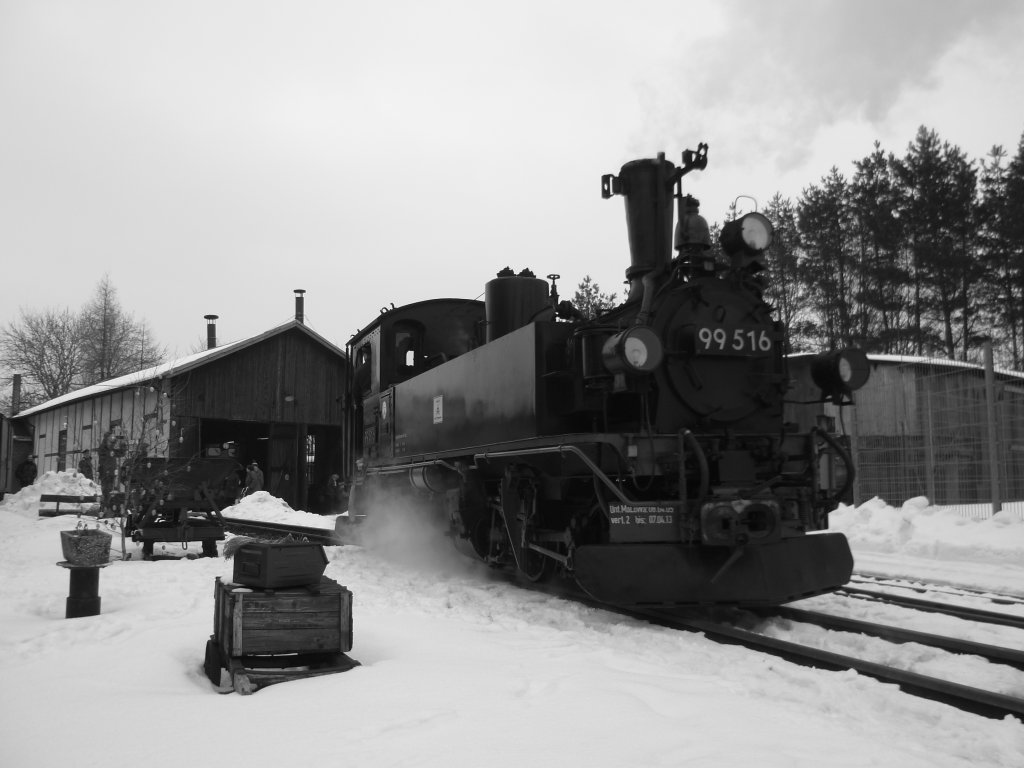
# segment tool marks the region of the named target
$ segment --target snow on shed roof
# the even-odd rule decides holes
[[[887,363],[899,365],[911,365],[930,366],[940,368],[957,368],[976,371],[984,371],[984,367],[979,364],[940,358],[868,353],[867,358],[870,363]],[[1001,377],[1024,381],[1024,373],[995,366],[994,373]],[[788,355],[789,358],[802,358],[813,357],[814,353],[801,352]]]
[[[154,380],[172,377],[222,358],[294,328],[300,330],[341,357],[346,353],[304,324],[296,320],[292,320],[258,335],[229,343],[176,359],[76,390],[20,412],[11,418],[19,418],[48,410],[81,400],[114,391],[133,387]]]

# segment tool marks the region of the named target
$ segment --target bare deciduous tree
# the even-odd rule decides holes
[[[22,408],[69,393],[81,372],[82,364],[82,351],[78,316],[67,309],[61,310],[50,309],[34,312],[21,308],[19,321],[11,322],[0,334],[0,346],[5,364],[12,370],[22,372],[25,376],[22,394]]]

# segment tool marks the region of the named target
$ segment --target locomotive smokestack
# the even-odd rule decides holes
[[[673,232],[673,187],[679,176],[675,165],[666,159],[663,152],[657,158],[631,161],[622,166],[618,177],[607,175],[602,178],[602,196],[606,198],[619,193],[625,198],[628,237],[632,264],[625,274],[630,284],[627,302],[640,299],[643,294],[642,280],[645,275],[671,263]]]
[[[295,320],[300,323],[304,324],[304,299],[303,295],[306,291],[303,289],[294,289],[295,297]]]
[[[216,337],[216,321],[219,315],[211,314],[203,316],[207,321],[207,349],[213,349],[217,346]]]

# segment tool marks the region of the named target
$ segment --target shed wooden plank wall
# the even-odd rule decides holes
[[[209,418],[277,423],[282,422],[341,426],[344,360],[296,329],[278,336],[177,377],[174,382],[175,415],[183,420]]]
[[[108,393],[55,408],[30,417],[35,429],[35,452],[40,473],[57,470],[60,464],[61,432],[66,430],[65,469],[75,469],[85,452],[91,452],[95,469],[97,450],[104,435],[114,423],[120,422],[131,448],[135,450],[140,440],[144,440],[151,456],[166,456],[170,418],[170,404],[159,389],[147,385]]]

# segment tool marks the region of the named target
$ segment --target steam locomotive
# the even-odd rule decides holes
[[[602,197],[624,197],[631,259],[625,303],[589,319],[557,295],[557,274],[547,282],[528,271],[504,270],[486,284],[485,302],[440,298],[385,310],[350,341],[348,454],[353,457],[349,515],[372,516],[380,505],[409,503],[444,520],[457,544],[472,555],[535,582],[560,571],[600,601],[619,605],[776,604],[838,588],[852,576],[852,554],[842,533],[826,533],[828,513],[851,483],[854,469],[842,439],[821,428],[799,431],[783,419],[784,398],[791,384],[786,358],[787,332],[763,297],[763,256],[774,231],[766,216],[752,212],[724,225],[719,242],[730,263],[716,263],[698,201],[682,192],[682,177],[707,164],[707,145],[701,144],[676,166],[663,156],[627,162],[617,175],[602,176]],[[816,356],[810,371],[825,400],[844,405],[868,377],[864,353],[849,349]]]

